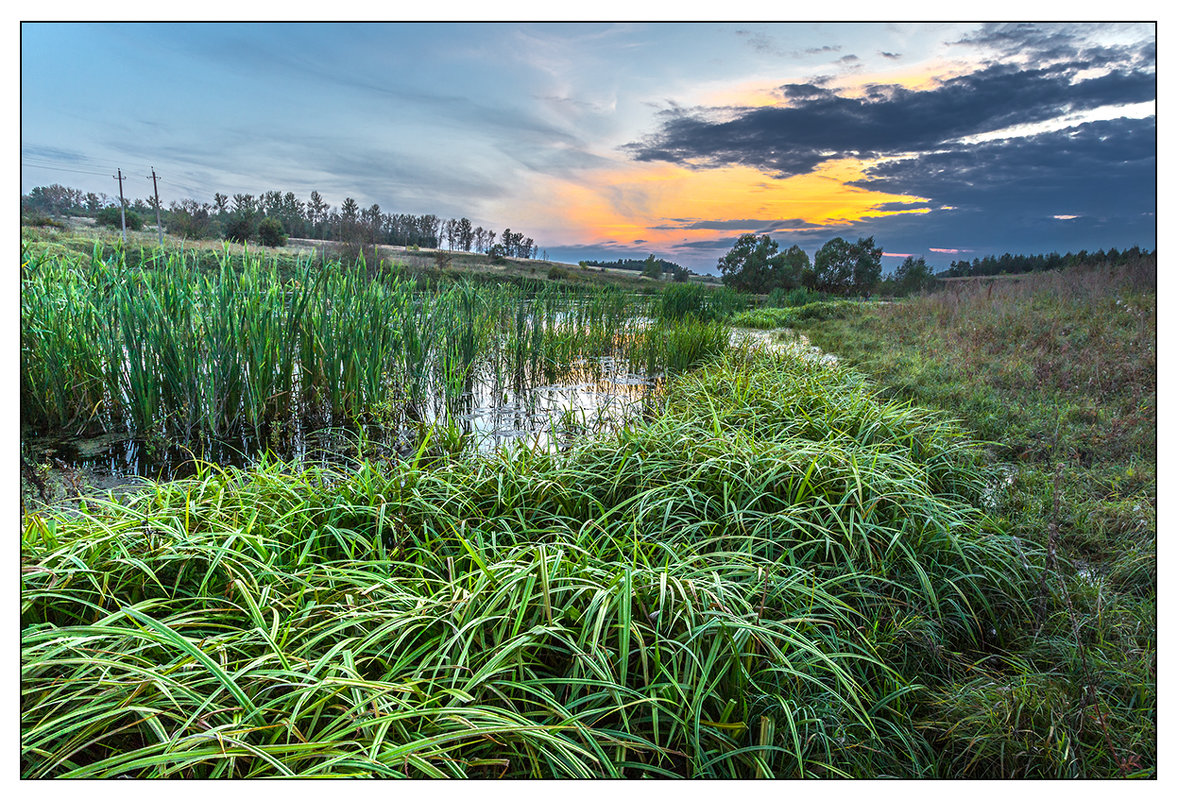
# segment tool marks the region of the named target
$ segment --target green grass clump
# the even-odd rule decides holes
[[[658,319],[668,322],[681,321],[689,318],[699,321],[709,322],[728,319],[738,311],[748,306],[748,297],[727,287],[715,289],[694,283],[672,283],[663,290],[654,306],[653,310]]]
[[[733,326],[746,328],[767,329],[790,327],[805,321],[836,319],[842,319],[856,315],[862,310],[863,304],[853,301],[841,300],[831,301],[827,300],[808,303],[804,305],[784,308],[766,307],[744,311],[734,316],[730,321]]]
[[[830,299],[829,294],[799,286],[789,290],[777,286],[766,297],[765,306],[773,308],[780,308],[797,307]]]
[[[480,459],[419,455],[396,464],[363,463],[350,473],[264,464],[248,472],[209,467],[193,479],[157,485],[126,503],[98,502],[72,518],[26,515],[22,539],[22,775],[29,777],[461,776],[550,777],[674,776],[695,777],[945,775],[949,769],[923,716],[957,652],[1001,647],[1028,621],[1035,576],[1023,564],[1042,553],[1007,536],[979,506],[988,485],[976,446],[940,416],[876,397],[862,378],[840,367],[736,350],[672,382],[661,412],[610,437],[584,441],[564,454],[515,449]]]

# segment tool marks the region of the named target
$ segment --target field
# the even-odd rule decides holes
[[[960,290],[897,303],[798,308],[786,322],[838,358],[804,358],[787,348],[728,346],[739,300],[694,285],[647,296],[616,287],[421,280],[414,271],[320,262],[164,253],[135,261],[39,240],[22,258],[22,420],[28,437],[57,428],[184,441],[244,433],[273,446],[242,467],[197,460],[187,479],[149,482],[133,494],[87,499],[69,512],[32,504],[22,516],[22,775],[29,778],[340,776],[427,777],[1105,777],[1153,775],[1156,770],[1156,303],[1152,264],[1051,276],[1005,288]],[[520,388],[562,381],[606,357],[652,383],[640,413],[590,433],[571,424],[559,447],[468,448],[459,420],[475,384]],[[325,463],[283,451],[283,433],[326,425],[413,431],[402,449]]]

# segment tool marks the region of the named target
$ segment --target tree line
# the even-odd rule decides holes
[[[681,282],[687,280],[691,271],[676,263],[655,256],[651,254],[645,259],[620,259],[611,261],[587,260],[579,262],[581,266],[620,269],[632,271],[654,279],[661,279],[664,275],[669,273],[675,281]]]
[[[385,213],[377,203],[363,209],[356,200],[348,196],[339,207],[329,205],[317,191],[312,191],[307,201],[300,200],[293,192],[275,190],[256,195],[215,193],[211,203],[188,198],[159,209],[162,223],[169,234],[194,239],[222,238],[235,241],[273,244],[273,236],[319,239],[365,246],[380,244],[486,253],[491,255],[528,259],[537,257],[539,248],[532,238],[506,227],[501,233],[472,223],[468,217],[445,219],[432,214]],[[58,215],[90,215],[105,223],[119,219],[118,200],[103,193],[85,192],[79,189],[56,184],[34,187],[27,195],[22,195],[22,211]],[[128,227],[137,229],[156,212],[154,197],[127,201]]]
[[[777,289],[788,292],[800,288],[840,296],[905,295],[934,288],[938,278],[1024,273],[1067,268],[1083,264],[1104,263],[1119,265],[1150,254],[1136,246],[1120,251],[1116,249],[1059,254],[989,256],[951,262],[948,269],[935,274],[923,257],[908,256],[894,272],[884,278],[881,263],[882,249],[876,246],[873,237],[861,238],[854,242],[837,237],[826,242],[812,258],[797,244],[784,251],[767,235],[746,234],[738,238],[733,248],[718,261],[723,283],[740,291],[765,295]]]
[[[1028,255],[1006,253],[1001,256],[988,256],[975,258],[971,261],[966,259],[952,261],[947,270],[938,273],[938,277],[967,277],[1034,272],[1067,268],[1083,264],[1108,263],[1117,266],[1150,254],[1135,245],[1123,251],[1113,248],[1091,252],[1084,250],[1062,254],[1055,252],[1046,254]],[[1151,253],[1156,257],[1156,249]]]

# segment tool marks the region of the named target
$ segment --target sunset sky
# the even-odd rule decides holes
[[[488,228],[522,230],[554,259],[641,258],[651,252],[701,272],[715,272],[716,261],[743,232],[768,233],[784,247],[797,243],[811,253],[831,237],[875,236],[889,270],[906,254],[923,255],[932,265],[994,253],[1156,246],[1156,28],[1150,24],[659,24],[22,24],[21,189],[55,182],[116,196],[115,169],[127,173],[129,197],[148,197],[152,166],[161,175],[160,198],[211,200],[214,193],[292,191],[304,201],[314,188],[337,207],[346,197],[390,211],[468,218]]]

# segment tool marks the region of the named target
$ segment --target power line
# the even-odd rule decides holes
[[[89,171],[44,164],[39,164],[22,161],[22,166],[25,166],[56,171],[73,172],[83,174],[105,176],[106,172]]]

